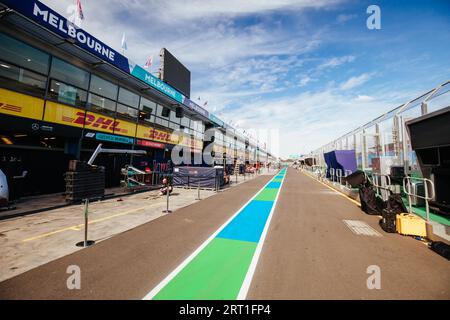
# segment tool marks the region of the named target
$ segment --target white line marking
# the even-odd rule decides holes
[[[382,235],[377,231],[368,225],[366,222],[357,220],[343,220],[343,221],[351,231],[357,235],[374,236],[378,237],[382,237]]]
[[[274,179],[272,178],[259,190],[233,215],[222,225],[207,239],[190,255],[155,287],[148,293],[143,297],[143,300],[150,300],[160,292],[178,273],[198,255],[222,230],[243,210],[270,182]],[[282,180],[284,181],[285,174]],[[280,189],[281,191],[281,184]]]
[[[245,300],[253,278],[257,265],[260,256],[270,224],[278,199],[282,189],[285,178],[287,173],[287,168],[281,183],[279,187],[277,195],[275,199],[265,226],[259,241],[252,260],[241,288],[237,297],[237,300]]]

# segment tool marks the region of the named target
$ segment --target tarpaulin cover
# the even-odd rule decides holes
[[[341,168],[343,176],[346,170],[350,170],[351,172],[355,172],[357,168],[355,150],[335,150],[324,154],[324,158],[327,165],[328,169],[333,168],[336,170]],[[331,173],[327,169],[327,178],[329,178]]]
[[[216,184],[216,176],[218,180],[220,188],[224,183],[223,177],[224,173],[223,168],[201,167],[175,167],[173,171],[173,186],[187,186],[205,188],[215,188]]]

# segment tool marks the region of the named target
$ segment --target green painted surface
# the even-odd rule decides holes
[[[276,182],[282,182],[283,180],[283,178],[275,178],[271,181]]]
[[[236,299],[243,282],[257,246],[257,243],[226,239],[219,238],[215,238],[186,266],[153,298],[157,300],[178,300],[182,299],[191,300],[211,300]]]
[[[274,201],[277,195],[279,188],[266,188],[259,192],[258,194],[254,199],[254,200],[265,201]]]
[[[430,212],[430,221],[434,221],[447,226],[450,226],[450,218],[444,216],[438,215],[432,212]],[[412,209],[413,213],[421,217],[426,220],[426,211],[425,207],[418,207],[412,206]],[[409,200],[405,197],[404,196],[403,201],[407,209],[409,209],[408,201]]]

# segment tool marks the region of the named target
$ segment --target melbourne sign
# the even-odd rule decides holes
[[[129,73],[128,59],[113,49],[103,43],[85,31],[79,28],[62,16],[45,5],[38,1],[28,0],[1,0],[5,5],[57,34],[67,39],[71,39],[78,46],[88,51],[103,60],[105,60],[122,70]]]

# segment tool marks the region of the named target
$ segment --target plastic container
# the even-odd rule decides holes
[[[396,220],[396,229],[399,234],[406,235],[418,236],[422,237],[426,237],[427,233],[426,232],[426,225],[425,221],[421,218],[415,215],[406,213],[402,213],[397,215]]]

